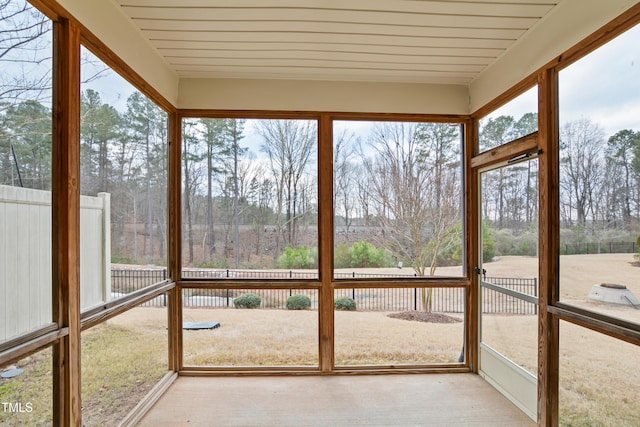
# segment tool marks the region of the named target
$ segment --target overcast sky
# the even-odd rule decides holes
[[[598,49],[560,72],[559,81],[560,109],[560,123],[572,121],[582,117],[587,118],[600,125],[609,137],[621,129],[632,129],[640,132],[640,24],[613,41]],[[497,110],[492,115],[512,115],[517,119],[529,111],[535,111],[537,95],[535,87],[512,102]]]

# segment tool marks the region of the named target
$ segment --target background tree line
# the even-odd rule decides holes
[[[317,125],[314,121],[292,120],[187,119],[183,122],[182,167],[184,259],[186,265],[270,267],[289,264],[280,259],[286,252],[313,264],[313,248],[317,248]],[[462,178],[459,125],[431,123],[374,123],[365,135],[346,130],[336,133],[334,144],[334,200],[337,245],[346,244],[353,253],[369,253],[388,264],[402,262],[420,275],[434,274],[436,266],[460,263],[462,255]],[[122,112],[102,100],[98,92],[84,86],[81,102],[81,189],[88,196],[104,191],[112,194],[112,251],[115,261],[162,264],[166,250],[167,115],[139,92],[131,93]],[[4,70],[0,77],[0,184],[49,190],[51,179],[51,22],[24,1],[0,0],[0,61]],[[599,123],[584,117],[561,125],[561,215],[564,242],[633,241],[638,232],[640,213],[640,132],[626,128],[608,136]],[[537,167],[532,161],[491,172],[482,188],[486,241],[493,240],[496,254],[531,254],[537,243]],[[537,114],[528,113],[519,118],[505,115],[482,121],[479,141],[484,151],[536,130]],[[101,76],[106,66],[82,67],[85,84]],[[97,61],[87,56],[82,62],[89,65]],[[354,245],[364,241],[374,246]]]
[[[184,261],[190,265],[203,265],[229,267],[252,266],[271,266],[286,249],[304,245],[317,246],[317,175],[316,170],[317,126],[314,121],[292,120],[186,119],[183,123],[183,203],[185,238]],[[243,143],[247,124],[250,128],[259,153],[251,152]]]
[[[260,139],[258,156],[243,144],[246,121],[233,119],[190,119],[183,124],[183,191],[185,260],[189,265],[273,267],[287,247],[317,246],[316,133],[314,122],[269,120],[255,122],[253,131]],[[334,197],[337,245],[366,241],[389,252],[388,265],[401,261],[421,275],[433,274],[435,267],[459,263],[462,257],[460,135],[457,126],[437,124],[384,123],[373,125],[367,138],[346,133],[336,135],[334,154]],[[81,192],[90,196],[102,191],[112,193],[112,248],[115,261],[142,263],[163,260],[166,248],[166,147],[167,115],[139,93],[132,94],[123,113],[102,102],[98,93],[87,89],[82,93]],[[562,219],[565,241],[633,241],[637,232],[640,204],[640,133],[626,129],[607,138],[600,127],[587,119],[564,124],[561,131]],[[534,255],[537,236],[537,164],[526,162],[493,172],[483,183],[483,216],[497,253]],[[50,108],[40,102],[29,100],[10,105],[1,113],[0,178],[3,185],[19,186],[18,167],[25,187],[49,190],[51,162]],[[484,124],[480,134],[485,144],[499,144],[521,130],[521,121],[504,115]]]

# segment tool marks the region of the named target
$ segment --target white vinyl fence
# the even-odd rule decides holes
[[[51,192],[0,185],[0,342],[49,324],[52,319],[52,297]],[[81,256],[81,307],[85,309],[107,300],[111,292],[110,277],[110,194],[101,192],[97,197],[81,196],[80,234]]]

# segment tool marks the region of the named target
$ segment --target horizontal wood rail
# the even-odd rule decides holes
[[[538,150],[538,132],[534,132],[512,141],[508,143],[481,153],[475,156],[471,160],[471,168],[482,168],[491,166],[506,162],[515,157],[534,152]]]
[[[634,323],[602,314],[561,303],[557,303],[548,307],[548,312],[558,319],[572,323],[636,345],[640,345],[640,324]]]
[[[267,279],[261,280],[224,279],[182,279],[177,284],[178,289],[270,289],[321,289],[321,282],[318,280],[309,280],[305,281],[284,279],[276,280]]]
[[[84,312],[81,315],[81,329],[85,330],[144,303],[175,288],[175,282],[167,280],[163,282],[147,287],[131,293],[121,298],[108,302]]]
[[[57,329],[57,325],[55,325],[55,329],[48,332],[49,328],[44,329],[34,333],[29,334],[30,338],[25,340],[21,337],[15,340],[9,341],[3,344],[4,349],[0,353],[0,367],[4,366],[21,359],[49,346],[56,342],[61,338],[67,336],[69,332],[69,328],[61,328]],[[19,341],[21,343],[15,343]]]

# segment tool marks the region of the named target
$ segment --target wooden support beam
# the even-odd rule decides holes
[[[468,120],[465,126],[464,145],[465,185],[465,204],[466,210],[465,214],[466,224],[466,269],[465,274],[470,280],[470,284],[467,289],[466,312],[465,361],[472,371],[478,373],[479,349],[479,324],[480,320],[479,299],[480,292],[478,276],[475,272],[475,267],[480,266],[480,244],[480,232],[479,183],[479,171],[471,169],[470,164],[479,144],[479,139],[478,135],[479,123],[478,119]]]
[[[482,168],[506,162],[515,157],[536,152],[538,149],[538,132],[535,132],[512,141],[477,155],[472,158],[470,163],[472,168]]]
[[[333,261],[334,234],[333,195],[333,123],[329,115],[321,115],[319,122],[318,164],[319,194],[319,216],[318,220],[319,226],[318,245],[321,286],[319,298],[319,331],[320,371],[325,372],[332,372],[334,365],[334,318]]]
[[[539,89],[539,142],[542,153],[539,158],[539,213],[539,317],[538,328],[539,332],[538,377],[538,426],[558,426],[559,352],[559,320],[549,312],[549,307],[558,301],[559,283],[560,205],[559,183],[560,179],[558,108],[558,76],[554,68],[540,72],[538,85]]]
[[[169,141],[168,154],[169,158],[168,165],[169,169],[168,178],[168,270],[170,280],[178,283],[181,277],[182,266],[181,259],[182,248],[181,243],[181,216],[182,212],[181,205],[181,142],[182,136],[181,117],[174,112],[169,115]],[[178,371],[182,368],[182,288],[176,287],[169,293],[168,317],[169,343],[168,347],[169,357],[169,370]]]
[[[61,20],[54,24],[53,104],[52,191],[52,227],[53,279],[52,284],[53,306],[53,320],[62,328],[68,328],[68,333],[53,346],[53,425],[81,426],[81,398],[80,345],[81,331],[80,308],[80,159],[80,29],[73,21]]]

